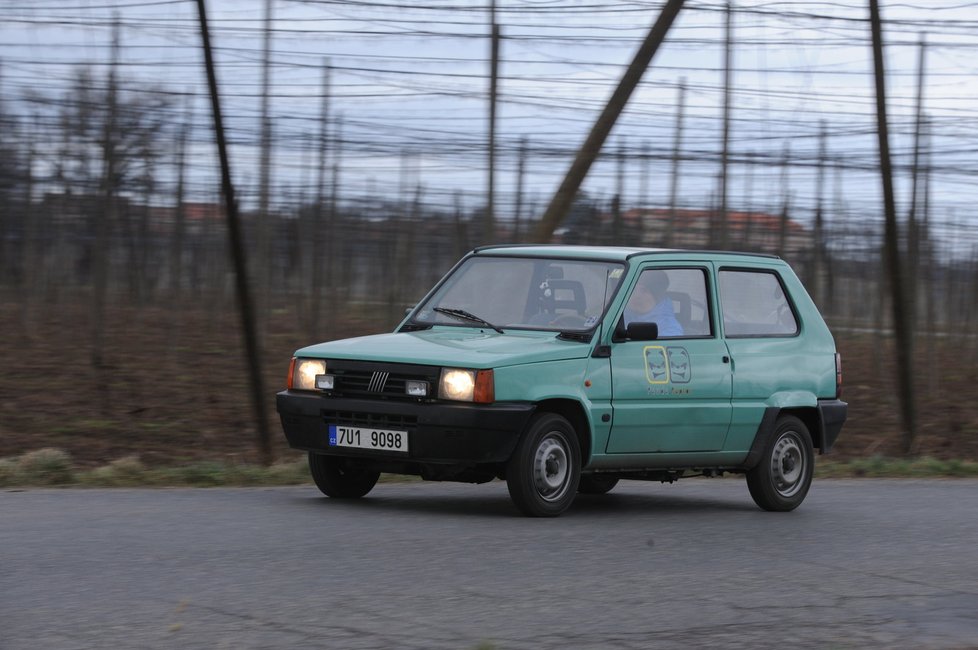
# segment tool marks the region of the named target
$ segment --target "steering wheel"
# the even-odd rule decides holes
[[[566,313],[559,316],[550,322],[551,325],[562,327],[572,327],[585,325],[586,320],[583,316],[573,313]]]

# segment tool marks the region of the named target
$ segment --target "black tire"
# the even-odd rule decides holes
[[[578,437],[572,425],[562,416],[550,413],[539,413],[532,418],[515,451],[507,465],[506,478],[511,499],[524,515],[536,517],[554,517],[565,511],[572,503],[578,487],[581,465]]]
[[[578,488],[578,493],[585,494],[594,494],[596,495],[605,494],[614,488],[620,480],[618,478],[601,475],[586,475],[581,477]]]
[[[355,462],[341,457],[311,453],[308,456],[309,467],[313,478],[317,486],[322,493],[332,498],[341,498],[346,499],[359,498],[370,492],[379,479],[380,472],[368,470],[356,466]]]
[[[757,466],[747,472],[747,483],[751,496],[759,507],[768,511],[791,511],[802,503],[810,488],[814,467],[814,452],[810,434],[805,424],[795,416],[780,416],[776,422],[774,434],[764,450],[760,461]]]

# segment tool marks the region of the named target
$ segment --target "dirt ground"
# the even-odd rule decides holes
[[[81,297],[62,299],[61,304],[37,304],[26,317],[20,303],[8,298],[0,303],[0,458],[44,447],[64,448],[81,466],[92,466],[135,454],[147,465],[161,465],[204,459],[255,462],[257,433],[250,404],[242,341],[233,304],[191,306],[175,309],[113,304],[106,314],[104,366],[93,369],[90,307]],[[978,461],[978,366],[973,342],[938,339],[932,351],[920,342],[916,354],[919,431],[917,454]],[[866,334],[835,333],[844,361],[844,399],[850,403],[849,417],[832,456],[841,459],[873,455],[898,456],[901,451],[899,417],[894,387],[892,342]],[[265,394],[275,452],[280,459],[297,457],[286,446],[274,408],[274,393],[283,388],[291,354],[297,348],[314,341],[299,333],[293,309],[270,310],[264,337]],[[331,339],[390,330],[386,317],[348,316],[329,319]]]

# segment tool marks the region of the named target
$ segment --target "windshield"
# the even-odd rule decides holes
[[[479,326],[480,321],[485,327],[547,330],[565,332],[586,331],[595,327],[623,277],[624,265],[620,263],[575,260],[504,257],[472,257],[462,264],[416,312],[413,322],[431,325]]]

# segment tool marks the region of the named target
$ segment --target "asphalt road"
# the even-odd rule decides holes
[[[741,479],[695,479],[673,485],[624,483],[604,497],[580,497],[570,511],[556,520],[519,518],[502,482],[479,486],[429,483],[380,484],[366,500],[343,502],[321,498],[315,488],[115,490],[37,490],[0,492],[0,650],[99,648],[619,648],[978,648],[978,481],[817,480],[805,504],[794,513],[778,514],[756,510]]]

